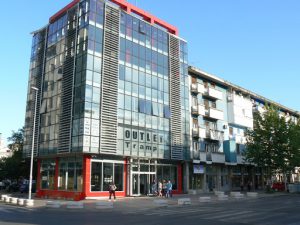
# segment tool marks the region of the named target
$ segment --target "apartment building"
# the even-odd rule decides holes
[[[241,183],[245,185],[250,181],[257,188],[262,187],[261,171],[254,167],[248,164],[243,159],[242,154],[245,149],[246,140],[245,133],[247,129],[253,129],[253,114],[256,112],[262,112],[265,110],[264,106],[271,103],[280,109],[280,115],[285,117],[288,120],[292,120],[296,122],[299,118],[299,113],[295,111],[257,94],[194,67],[189,67],[191,102],[191,156],[192,162],[189,167],[189,185],[188,189],[192,191],[205,192],[215,190],[222,190],[226,191],[240,189]]]

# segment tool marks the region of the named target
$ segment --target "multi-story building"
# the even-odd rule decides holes
[[[272,104],[276,106],[280,109],[280,114],[288,119],[295,121],[299,120],[299,113],[295,111],[252,92],[194,67],[190,66],[189,71],[191,82],[191,137],[192,135],[191,155],[192,162],[189,167],[189,190],[197,191],[224,190],[230,190],[240,188],[241,183],[246,184],[251,181],[257,188],[262,186],[261,172],[243,160],[242,154],[245,149],[246,140],[245,133],[246,129],[253,129],[253,114],[256,112],[263,112],[265,105]],[[213,113],[211,114],[211,108]]]
[[[187,43],[179,37],[177,28],[134,6],[123,0],[75,0],[50,18],[49,24],[33,33],[33,42],[29,78],[25,128],[25,140],[24,155],[29,156],[34,139],[34,153],[38,161],[37,195],[79,199],[104,196],[108,194],[109,183],[115,182],[118,196],[149,194],[153,181],[172,180],[174,192],[181,193],[183,189],[183,170],[184,159],[189,157],[190,124],[188,71],[187,60]],[[35,105],[38,110],[34,117]],[[39,90],[31,89],[32,85]]]
[[[110,182],[116,183],[118,196],[145,195],[151,193],[152,184],[159,181],[172,180],[174,193],[220,190],[231,190],[239,187],[241,183],[252,181],[258,188],[261,184],[261,173],[243,160],[242,153],[245,149],[245,130],[253,128],[253,114],[256,110],[263,112],[265,104],[273,103],[279,107],[283,116],[294,120],[299,119],[299,113],[294,111],[238,86],[193,67],[188,67],[186,41],[179,37],[177,28],[123,0],[75,0],[51,17],[47,25],[33,33],[33,39],[28,89],[25,125],[24,156],[30,156],[32,148],[38,163],[37,196],[81,199],[107,196]]]

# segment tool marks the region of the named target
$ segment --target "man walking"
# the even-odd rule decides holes
[[[115,191],[117,188],[114,183],[113,181],[109,186],[109,200],[111,200],[111,195],[115,196],[114,197],[114,201],[116,198]]]
[[[167,198],[172,197],[172,184],[170,180],[169,180],[166,186],[166,190],[167,188],[166,192],[166,196]]]

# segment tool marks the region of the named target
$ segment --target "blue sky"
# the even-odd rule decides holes
[[[180,36],[189,42],[189,63],[205,71],[248,89],[300,112],[299,90],[300,82],[300,1],[296,0],[189,0],[182,1],[176,0],[130,0],[134,5],[137,1],[137,6],[178,27]],[[1,63],[0,88],[0,131],[5,139],[11,135],[11,130],[17,130],[23,126],[24,122],[31,42],[30,32],[44,26],[52,15],[72,0],[10,0],[2,2],[2,10],[0,15],[1,23],[0,59]]]

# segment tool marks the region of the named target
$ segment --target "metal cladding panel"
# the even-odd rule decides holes
[[[117,122],[118,100],[118,71],[119,49],[120,11],[106,4],[105,13],[104,36],[103,64],[102,87],[102,97],[101,112],[100,151],[102,153],[112,154],[116,154],[117,150]]]
[[[169,55],[170,85],[170,103],[171,119],[170,123],[171,137],[171,159],[182,160],[183,158],[183,144],[181,118],[181,107],[180,84],[180,49],[179,45],[180,43],[178,39],[172,35],[170,35],[169,42]]]
[[[71,144],[72,117],[73,103],[73,88],[75,68],[76,39],[77,33],[77,7],[68,12],[68,19],[73,22],[70,23],[70,28],[67,32],[66,39],[67,54],[65,58],[65,62],[63,68],[62,90],[61,105],[61,111],[59,131],[58,149],[58,153],[70,152]],[[76,18],[73,20],[74,16]]]

